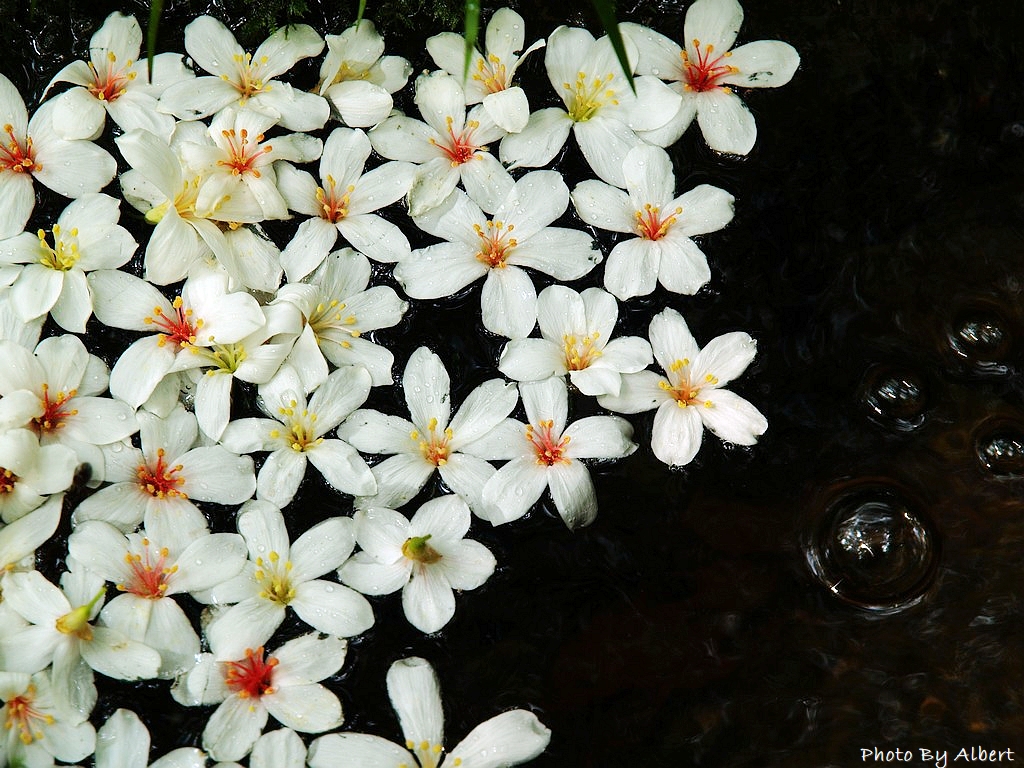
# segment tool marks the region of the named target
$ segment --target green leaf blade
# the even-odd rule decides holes
[[[608,36],[624,74],[634,94],[636,93],[636,87],[623,40],[616,16],[614,0],[591,0],[603,28]]]

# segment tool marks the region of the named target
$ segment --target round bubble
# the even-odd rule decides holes
[[[886,366],[876,366],[869,370],[865,376],[860,389],[859,400],[866,409],[869,417],[876,423],[902,431],[909,431],[915,429],[923,424],[928,403],[926,384],[922,377],[912,371],[893,368]]]

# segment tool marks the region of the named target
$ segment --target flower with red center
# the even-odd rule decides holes
[[[523,516],[548,488],[560,516],[571,529],[593,522],[597,512],[596,494],[587,468],[580,459],[615,459],[630,455],[638,447],[632,441],[632,426],[620,417],[596,416],[584,418],[567,425],[568,397],[565,381],[558,377],[542,381],[521,384],[520,391],[529,423],[521,426],[523,436],[509,448],[509,461],[494,474],[483,488],[484,517],[495,525],[513,521]]]
[[[593,239],[584,231],[548,226],[566,211],[569,191],[559,173],[551,171],[534,171],[514,182],[491,218],[486,217],[478,201],[460,190],[455,190],[441,206],[413,221],[422,229],[447,241],[417,250],[397,264],[394,274],[409,296],[420,299],[433,299],[454,295],[481,277],[485,279],[480,299],[483,324],[489,331],[511,338],[524,338],[533,330],[537,320],[536,289],[525,267],[536,269],[560,281],[576,280],[589,273],[602,257]]]
[[[652,432],[652,448],[656,457],[667,464],[679,466],[689,463],[697,455],[705,426],[728,443],[752,446],[767,428],[767,420],[753,405],[723,387],[743,372],[754,358],[757,346],[748,334],[740,332],[728,333],[715,338],[703,349],[699,348],[681,315],[673,309],[666,309],[651,321],[649,334],[655,358],[664,370],[664,376],[652,371],[624,374],[620,394],[599,397],[599,404],[616,412],[631,414],[657,409]]]
[[[148,463],[140,464],[137,469],[137,474],[140,488],[145,492],[154,497],[160,499],[167,497],[188,498],[187,494],[178,487],[184,485],[185,477],[179,474],[184,467],[181,463],[171,466],[165,461],[165,452],[164,448],[158,448],[155,465],[152,466]]]
[[[31,173],[42,169],[42,165],[36,162],[31,136],[20,140],[14,133],[14,127],[9,123],[3,126],[3,130],[7,135],[7,140],[0,139],[0,171],[10,171],[16,173]]]
[[[382,507],[396,509],[414,497],[436,472],[447,486],[464,499],[474,511],[479,508],[482,481],[495,471],[488,461],[491,449],[487,442],[499,433],[506,434],[505,421],[517,402],[516,387],[498,379],[487,381],[472,391],[453,416],[449,375],[440,358],[425,346],[413,352],[404,370],[402,382],[410,420],[367,409],[356,411],[339,427],[339,433],[361,452],[390,455],[371,469],[377,482],[376,495],[367,494],[355,500],[359,508]]]
[[[119,65],[117,55],[112,51],[108,51],[106,57],[106,65],[101,71],[94,62],[89,62],[89,68],[93,76],[93,82],[87,86],[88,91],[101,101],[112,102],[125,94],[128,86],[137,76],[137,72],[133,70],[134,62],[130,58]]]
[[[408,255],[411,250],[406,235],[395,225],[374,214],[377,210],[402,198],[412,185],[416,167],[409,162],[389,162],[365,173],[364,168],[373,148],[364,131],[337,127],[325,142],[319,169],[319,182],[308,172],[298,170],[286,162],[275,165],[280,189],[291,210],[313,217],[301,223],[295,235],[281,254],[281,262],[291,283],[302,279],[322,263],[336,243],[339,233],[356,250],[379,262],[392,263]]]
[[[422,505],[410,519],[393,510],[378,506],[355,513],[356,538],[363,550],[347,560],[338,573],[343,582],[367,595],[383,595],[402,590],[403,609],[409,622],[425,633],[438,632],[452,619],[455,609],[454,590],[471,590],[483,585],[495,569],[495,558],[482,544],[465,538],[471,522],[471,513],[465,501],[455,495],[446,495],[431,500]]]
[[[160,328],[163,333],[158,334],[159,345],[163,346],[169,342],[179,349],[187,347],[196,343],[198,331],[202,328],[204,322],[202,318],[193,319],[194,311],[191,307],[186,307],[181,296],[177,296],[172,303],[173,317],[159,305],[154,307],[151,315],[146,316],[142,322]]]
[[[224,680],[228,688],[240,698],[259,698],[265,695],[275,693],[272,681],[275,667],[279,664],[279,660],[271,656],[264,661],[264,648],[260,647],[255,650],[246,648],[244,660],[224,663]]]
[[[369,139],[378,153],[389,159],[416,163],[419,167],[408,197],[410,215],[416,217],[424,215],[444,202],[460,180],[468,192],[488,212],[494,211],[507,194],[513,182],[498,160],[488,150],[488,145],[507,133],[496,124],[481,104],[466,112],[466,97],[459,79],[439,70],[417,78],[415,101],[425,122],[399,115],[389,117],[369,133]]]
[[[42,386],[43,400],[43,413],[34,419],[35,427],[41,432],[47,432],[63,428],[66,424],[66,418],[79,415],[77,409],[68,407],[68,402],[77,395],[77,389],[72,389],[67,392],[59,391],[56,395],[55,399],[51,400],[49,386],[45,381]]]
[[[8,672],[0,672],[0,700],[5,702],[0,711],[0,720],[3,724],[2,749],[8,765],[52,765],[55,759],[62,763],[77,763],[93,753],[95,745],[95,730],[88,721],[82,723],[84,716],[71,712],[51,683],[50,675],[44,672],[33,674]]]
[[[270,715],[286,727],[304,733],[319,733],[339,727],[343,719],[341,705],[337,697],[317,681],[337,673],[344,663],[347,644],[344,639],[312,632],[289,641],[265,658],[263,648],[247,649],[242,657],[226,662],[215,660],[212,654],[199,654],[192,669],[177,679],[171,692],[175,699],[186,706],[221,704],[208,720],[202,736],[203,748],[214,761],[239,761],[248,754],[259,737]]]
[[[632,40],[639,52],[637,70],[643,75],[653,75],[669,82],[669,87],[682,97],[674,116],[663,127],[638,133],[646,141],[664,147],[674,144],[695,118],[708,145],[718,152],[745,155],[752,149],[756,139],[756,124],[753,116],[735,92],[737,88],[777,87],[788,83],[801,61],[794,47],[779,41],[757,41],[733,48],[744,15],[738,0],[697,0],[687,10],[683,31],[684,47],[661,34],[639,24],[627,23],[622,25],[623,36]]]
[[[732,220],[734,197],[723,190],[705,183],[676,197],[672,162],[665,150],[649,145],[630,150],[623,163],[626,192],[596,180],[583,181],[573,190],[572,197],[577,212],[583,221],[599,228],[638,236],[616,243],[609,255],[605,270],[604,287],[622,301],[651,293],[658,283],[670,291],[690,295],[696,293],[710,278],[711,272],[704,254],[691,238],[720,229]]]

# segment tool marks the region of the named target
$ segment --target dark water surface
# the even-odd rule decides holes
[[[424,637],[404,621],[397,596],[375,601],[377,626],[353,645],[337,685],[351,729],[402,740],[384,690],[385,669],[397,658],[415,653],[432,661],[441,677],[450,747],[478,723],[506,708],[531,706],[554,735],[536,767],[847,766],[861,764],[861,748],[914,750],[949,750],[950,765],[961,748],[1010,749],[1024,762],[1024,355],[1024,5],[1016,2],[748,0],[739,42],[780,38],[798,47],[803,64],[788,87],[746,95],[758,121],[758,144],[746,160],[716,157],[691,130],[673,150],[681,189],[709,181],[736,194],[736,219],[704,241],[714,278],[696,298],[657,293],[624,308],[626,331],[641,332],[666,304],[681,310],[701,344],[729,330],[748,330],[759,342],[758,360],[733,388],[767,414],[770,430],[753,449],[726,448],[710,435],[696,462],[671,472],[649,454],[651,414],[635,419],[641,449],[629,460],[595,469],[601,508],[596,524],[573,534],[545,509],[495,532],[475,525],[473,535],[494,550],[500,567],[485,587],[460,597],[455,618],[439,636]],[[414,308],[399,327],[376,336],[395,350],[397,375],[414,348],[428,342],[452,370],[455,400],[492,375],[501,340],[480,334],[478,287],[463,298]],[[84,57],[91,33],[113,5],[78,6],[46,25],[26,20],[20,45],[3,58],[2,71],[34,95],[66,61]],[[166,682],[104,685],[96,723],[121,705],[137,710],[154,733],[155,753],[195,742],[211,709],[184,710],[169,702]],[[350,501],[310,484],[286,512],[298,532],[325,515],[348,512]],[[667,2],[620,5],[620,14],[680,38],[685,5]],[[161,31],[161,50],[183,50],[181,30],[200,6],[175,1]],[[552,96],[538,54],[525,69],[533,108]],[[529,41],[549,33],[559,20],[524,2]],[[388,38],[388,48],[427,68],[419,37]],[[351,11],[311,3],[310,21],[320,29]],[[370,405],[392,413],[404,411],[399,391],[375,392]],[[573,148],[561,165],[571,186],[583,177]],[[232,530],[231,510],[210,510],[214,529]],[[587,14],[574,11],[561,21],[589,22]],[[319,60],[296,75],[313,80]],[[595,407],[577,398],[579,415]],[[121,7],[146,18],[137,3]]]

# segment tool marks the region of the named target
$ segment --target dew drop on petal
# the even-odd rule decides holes
[[[881,486],[867,486],[845,492],[828,506],[806,550],[806,558],[812,572],[832,594],[841,600],[866,610],[882,613],[892,613],[913,605],[921,600],[936,576],[938,561],[938,544],[936,535],[923,513],[915,509],[893,488]]]

